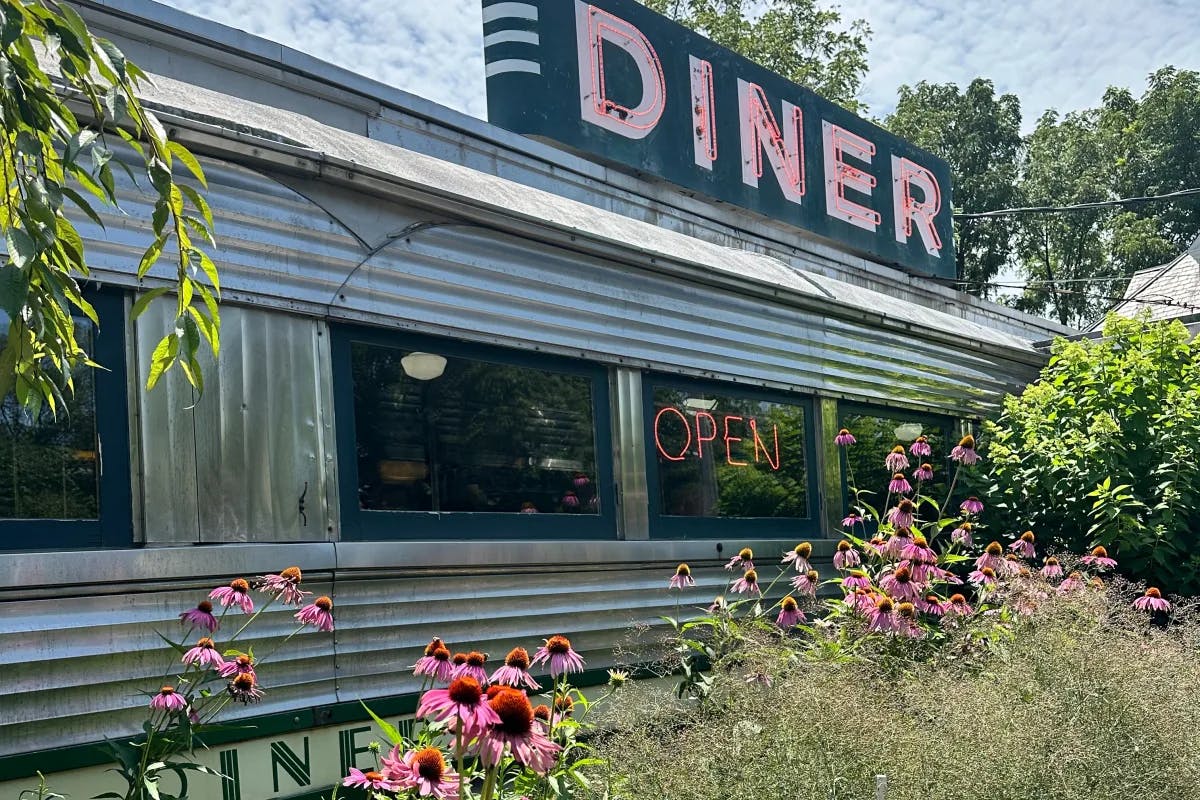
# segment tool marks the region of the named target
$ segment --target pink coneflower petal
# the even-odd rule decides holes
[[[931,447],[926,436],[922,435],[917,437],[910,446],[909,451],[912,455],[923,458],[931,455],[932,451]]]
[[[966,466],[971,466],[979,461],[979,457],[975,449],[975,440],[973,436],[969,434],[962,438],[957,446],[952,449],[950,456],[952,460]]]
[[[158,693],[153,696],[150,703],[151,709],[160,710],[169,713],[174,713],[184,711],[187,707],[187,701],[185,697],[177,692],[173,686],[163,686]]]
[[[539,775],[544,775],[554,767],[560,747],[547,738],[541,725],[535,724],[534,710],[524,692],[505,690],[498,693],[487,702],[499,718],[499,722],[491,726],[479,740],[479,754],[481,763],[487,768],[501,763],[507,751],[518,761]]]
[[[246,654],[240,654],[230,661],[224,662],[218,670],[218,674],[222,677],[226,678],[230,678],[238,674],[247,673],[253,675],[255,674],[254,664],[252,658]]]
[[[681,590],[695,585],[695,581],[691,573],[689,565],[685,563],[680,563],[669,582],[667,587]]]
[[[966,521],[960,524],[951,534],[951,542],[966,547],[971,547],[973,543],[973,532],[974,530],[973,523]]]
[[[278,574],[267,574],[259,577],[255,588],[261,591],[274,594],[286,604],[291,605],[302,605],[306,597],[313,593],[303,591],[299,588],[302,578],[301,570],[294,565],[283,570]]]
[[[856,443],[855,437],[851,434],[849,430],[842,428],[835,437],[835,445],[841,447],[847,447]]]
[[[734,582],[730,588],[730,591],[737,594],[742,594],[761,595],[761,588],[758,583],[758,579],[757,572],[752,569],[745,572],[741,578]]]
[[[1081,561],[1083,564],[1101,569],[1111,569],[1117,567],[1117,562],[1108,556],[1107,550],[1102,546],[1096,546],[1089,555],[1083,557]]]
[[[219,628],[219,620],[212,614],[213,608],[212,603],[207,600],[203,600],[198,603],[196,608],[180,613],[181,624],[193,626],[204,630],[211,634]]]
[[[572,649],[570,640],[561,635],[556,635],[545,640],[545,645],[538,650],[531,661],[532,666],[545,662],[549,667],[552,677],[556,678],[564,673],[582,672],[585,664],[584,660]]]
[[[932,481],[934,476],[934,473],[931,465],[926,463],[922,465],[914,471],[913,476],[916,480],[925,482]]]
[[[976,496],[970,496],[960,504],[960,509],[966,514],[972,514],[977,515],[982,513],[984,507],[981,501]]]
[[[885,458],[885,468],[893,473],[900,473],[908,469],[910,465],[904,449],[902,445],[896,445]]]
[[[450,650],[443,646],[439,646],[434,648],[431,654],[418,660],[414,667],[414,675],[421,675],[434,678],[437,682],[447,683],[452,679],[453,667]]]
[[[331,612],[333,605],[329,597],[323,596],[318,598],[311,604],[306,606],[294,615],[299,622],[316,627],[319,631],[330,632],[334,629],[333,617]]]
[[[211,638],[204,637],[199,640],[195,646],[187,651],[182,658],[182,662],[187,665],[197,665],[203,668],[211,668],[219,670],[225,666],[225,661],[217,650]]]
[[[480,734],[490,725],[499,721],[488,703],[480,683],[472,677],[458,677],[451,681],[448,689],[435,689],[427,691],[420,699],[416,712],[417,717],[455,724],[461,719],[464,737],[469,740]]]
[[[846,540],[843,540],[838,543],[833,560],[835,568],[839,570],[847,570],[858,566],[862,563],[859,553],[854,548],[852,543]]]
[[[490,678],[491,683],[519,688],[524,687],[536,691],[541,687],[528,672],[531,662],[528,652],[523,648],[518,647],[511,650],[505,660],[504,665],[495,671]]]
[[[432,797],[438,800],[458,800],[460,777],[447,763],[444,754],[436,747],[426,747],[410,750],[401,756],[397,745],[390,754],[381,759],[384,775],[395,783],[396,789],[403,792],[415,791],[417,797]]]
[[[902,473],[895,473],[888,487],[889,492],[896,494],[908,494],[912,492],[912,487],[905,477]]]
[[[1136,599],[1133,604],[1136,609],[1151,612],[1169,612],[1172,607],[1171,603],[1161,596],[1161,591],[1155,587],[1148,587],[1143,596]]]
[[[399,787],[395,782],[390,780],[381,773],[374,771],[363,771],[357,768],[351,767],[348,775],[343,781],[342,786],[371,790],[394,791]]]
[[[792,564],[797,572],[807,572],[811,567],[809,561],[813,551],[811,543],[803,542],[798,544],[792,549],[784,553],[782,559],[782,563],[788,564]]]
[[[725,565],[725,569],[731,571],[740,568],[745,571],[754,569],[753,558],[753,551],[749,548],[743,548]]]
[[[239,578],[234,580],[227,586],[217,588],[210,593],[209,598],[218,601],[222,607],[228,607],[232,605],[238,605],[244,613],[251,614],[254,610],[254,604],[250,594],[250,586],[246,580]]]
[[[851,513],[841,521],[841,526],[852,529],[863,522],[863,518],[855,513]]]
[[[1045,559],[1043,568],[1040,571],[1041,576],[1047,579],[1054,579],[1061,578],[1063,574],[1063,570],[1057,558],[1052,556]]]

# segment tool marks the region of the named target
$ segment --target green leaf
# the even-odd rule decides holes
[[[139,264],[138,273],[138,278],[141,279],[153,266],[157,261],[161,255],[166,242],[166,237],[160,235],[145,252]]]
[[[371,709],[366,704],[360,700],[360,703],[381,730],[393,745],[404,745],[404,738],[395,727],[380,717]]]
[[[201,214],[210,231],[215,227],[211,210],[205,198],[192,187],[186,184],[179,184],[180,189],[193,205]]]
[[[207,189],[207,182],[202,168],[195,156],[185,147],[181,144],[171,140],[167,145],[168,150],[184,164],[200,184],[203,188]]]
[[[169,292],[169,287],[158,287],[142,293],[134,303],[131,312],[131,320],[136,320],[148,307],[153,300]]]
[[[24,17],[19,6],[3,4],[4,21],[3,26],[0,30],[0,50],[6,50],[20,37],[24,24]]]
[[[6,232],[6,245],[9,257],[18,269],[24,269],[37,255],[37,246],[27,232],[20,228],[10,227]]]
[[[6,398],[13,390],[16,380],[16,368],[18,349],[17,343],[10,336],[0,353],[0,400]]]
[[[128,74],[126,67],[126,61],[124,55],[121,50],[109,40],[101,37],[96,37],[94,41],[101,51],[105,55],[120,79],[125,80]]]
[[[176,360],[179,349],[179,339],[173,331],[164,336],[155,347],[151,357],[151,365],[146,384],[147,390],[152,390],[162,376]]]

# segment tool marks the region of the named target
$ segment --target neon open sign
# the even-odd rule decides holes
[[[680,462],[690,458],[705,459],[706,447],[710,458],[721,459],[731,466],[750,466],[751,450],[753,463],[765,463],[771,470],[778,471],[781,465],[778,425],[769,424],[770,431],[755,418],[729,414],[715,415],[706,411],[694,411],[691,416],[673,406],[665,406],[658,410],[654,420],[654,439],[658,451],[667,461]]]
[[[846,248],[917,271],[954,277],[949,168],[944,162],[837,106],[629,0],[483,0],[484,36],[490,121],[515,131],[546,138],[797,226]]]

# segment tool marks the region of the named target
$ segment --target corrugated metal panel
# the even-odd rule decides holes
[[[1002,392],[1025,382],[1034,372],[1029,350],[1014,337],[865,289],[798,272],[769,257],[726,249],[725,286],[689,281],[655,271],[606,261],[469,224],[447,224],[407,207],[339,193],[337,213],[353,225],[356,207],[371,219],[370,231],[391,230],[394,237],[371,242],[372,251],[316,204],[275,181],[242,168],[209,161],[210,195],[221,245],[217,258],[227,296],[342,317],[590,357],[611,362],[841,395],[882,402],[893,401],[971,415],[993,410]],[[83,224],[97,269],[126,279],[147,239],[149,204],[126,185],[125,217],[112,217],[106,241],[100,231]],[[737,291],[740,280],[747,286],[778,285],[781,293],[809,297],[806,307]],[[328,192],[310,181],[308,194],[322,199]],[[849,317],[838,302],[851,302],[862,310]],[[169,253],[154,274],[170,275]],[[829,303],[828,315],[814,301]]]
[[[138,731],[147,701],[139,692],[161,686],[164,667],[176,658],[154,631],[178,632],[178,614],[232,575],[256,575],[296,563],[306,570],[305,588],[334,597],[336,630],[333,636],[304,631],[271,655],[295,626],[289,611],[270,609],[255,625],[245,643],[267,659],[260,674],[267,695],[259,706],[228,708],[227,719],[400,694],[420,688],[409,668],[432,635],[440,636],[457,649],[479,649],[498,662],[512,646],[537,647],[547,635],[566,634],[593,669],[648,660],[663,637],[659,616],[709,604],[725,587],[730,574],[719,567],[730,551],[747,544],[756,549],[765,575],[785,545],[778,542],[729,541],[723,557],[717,542],[607,542],[360,543],[256,545],[57,554],[0,555],[0,651],[21,654],[8,660],[0,687],[0,756],[84,743]],[[693,564],[698,586],[680,595],[665,586],[680,560]],[[831,542],[818,542],[822,564],[831,556]]]
[[[139,397],[145,514],[144,536],[147,542],[322,541],[330,538],[335,527],[335,485],[331,377],[324,323],[314,319],[230,305],[223,310],[222,352],[218,363],[204,364],[206,390],[197,399],[181,373],[168,374],[162,385],[149,392],[144,387],[151,353],[160,334],[169,325],[173,306],[160,302],[153,305],[137,322]],[[304,515],[300,514],[300,496],[304,495]]]

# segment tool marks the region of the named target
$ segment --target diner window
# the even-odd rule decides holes
[[[727,535],[732,529],[761,535],[811,533],[816,526],[804,523],[813,519],[810,438],[811,405],[807,399],[763,393],[739,387],[726,388],[711,384],[650,383],[646,412],[651,504],[658,533],[666,536]]]
[[[91,298],[104,326],[102,334],[88,319],[76,318],[76,339],[103,369],[80,366],[73,376],[74,393],[66,393],[54,413],[45,403],[36,413],[19,403],[13,391],[0,401],[0,550],[125,545],[131,543],[131,510],[123,336],[123,306],[119,295],[103,294]],[[0,311],[0,344],[6,343],[10,319]]]
[[[343,493],[343,507],[352,506],[345,522],[348,538],[391,538],[435,532],[464,536],[615,535],[615,517],[611,490],[611,458],[604,457],[608,434],[604,369],[556,359],[435,340],[392,341],[385,335],[348,335],[341,348],[349,369],[353,428],[344,434],[352,442],[353,484],[353,498]]]
[[[887,487],[893,474],[885,466],[885,458],[896,445],[903,446],[911,467],[904,473],[914,487],[918,484],[912,473],[924,464],[930,464],[935,477],[921,487],[921,493],[941,503],[945,500],[952,472],[948,456],[956,441],[951,441],[953,423],[947,418],[890,409],[882,409],[863,406],[844,405],[839,408],[840,425],[851,432],[857,442],[852,446],[842,449],[843,481],[846,487],[846,507],[852,502],[851,486],[863,491],[862,500],[876,508],[886,499]],[[922,457],[914,456],[910,450],[912,443],[923,435],[931,450],[931,455]]]

